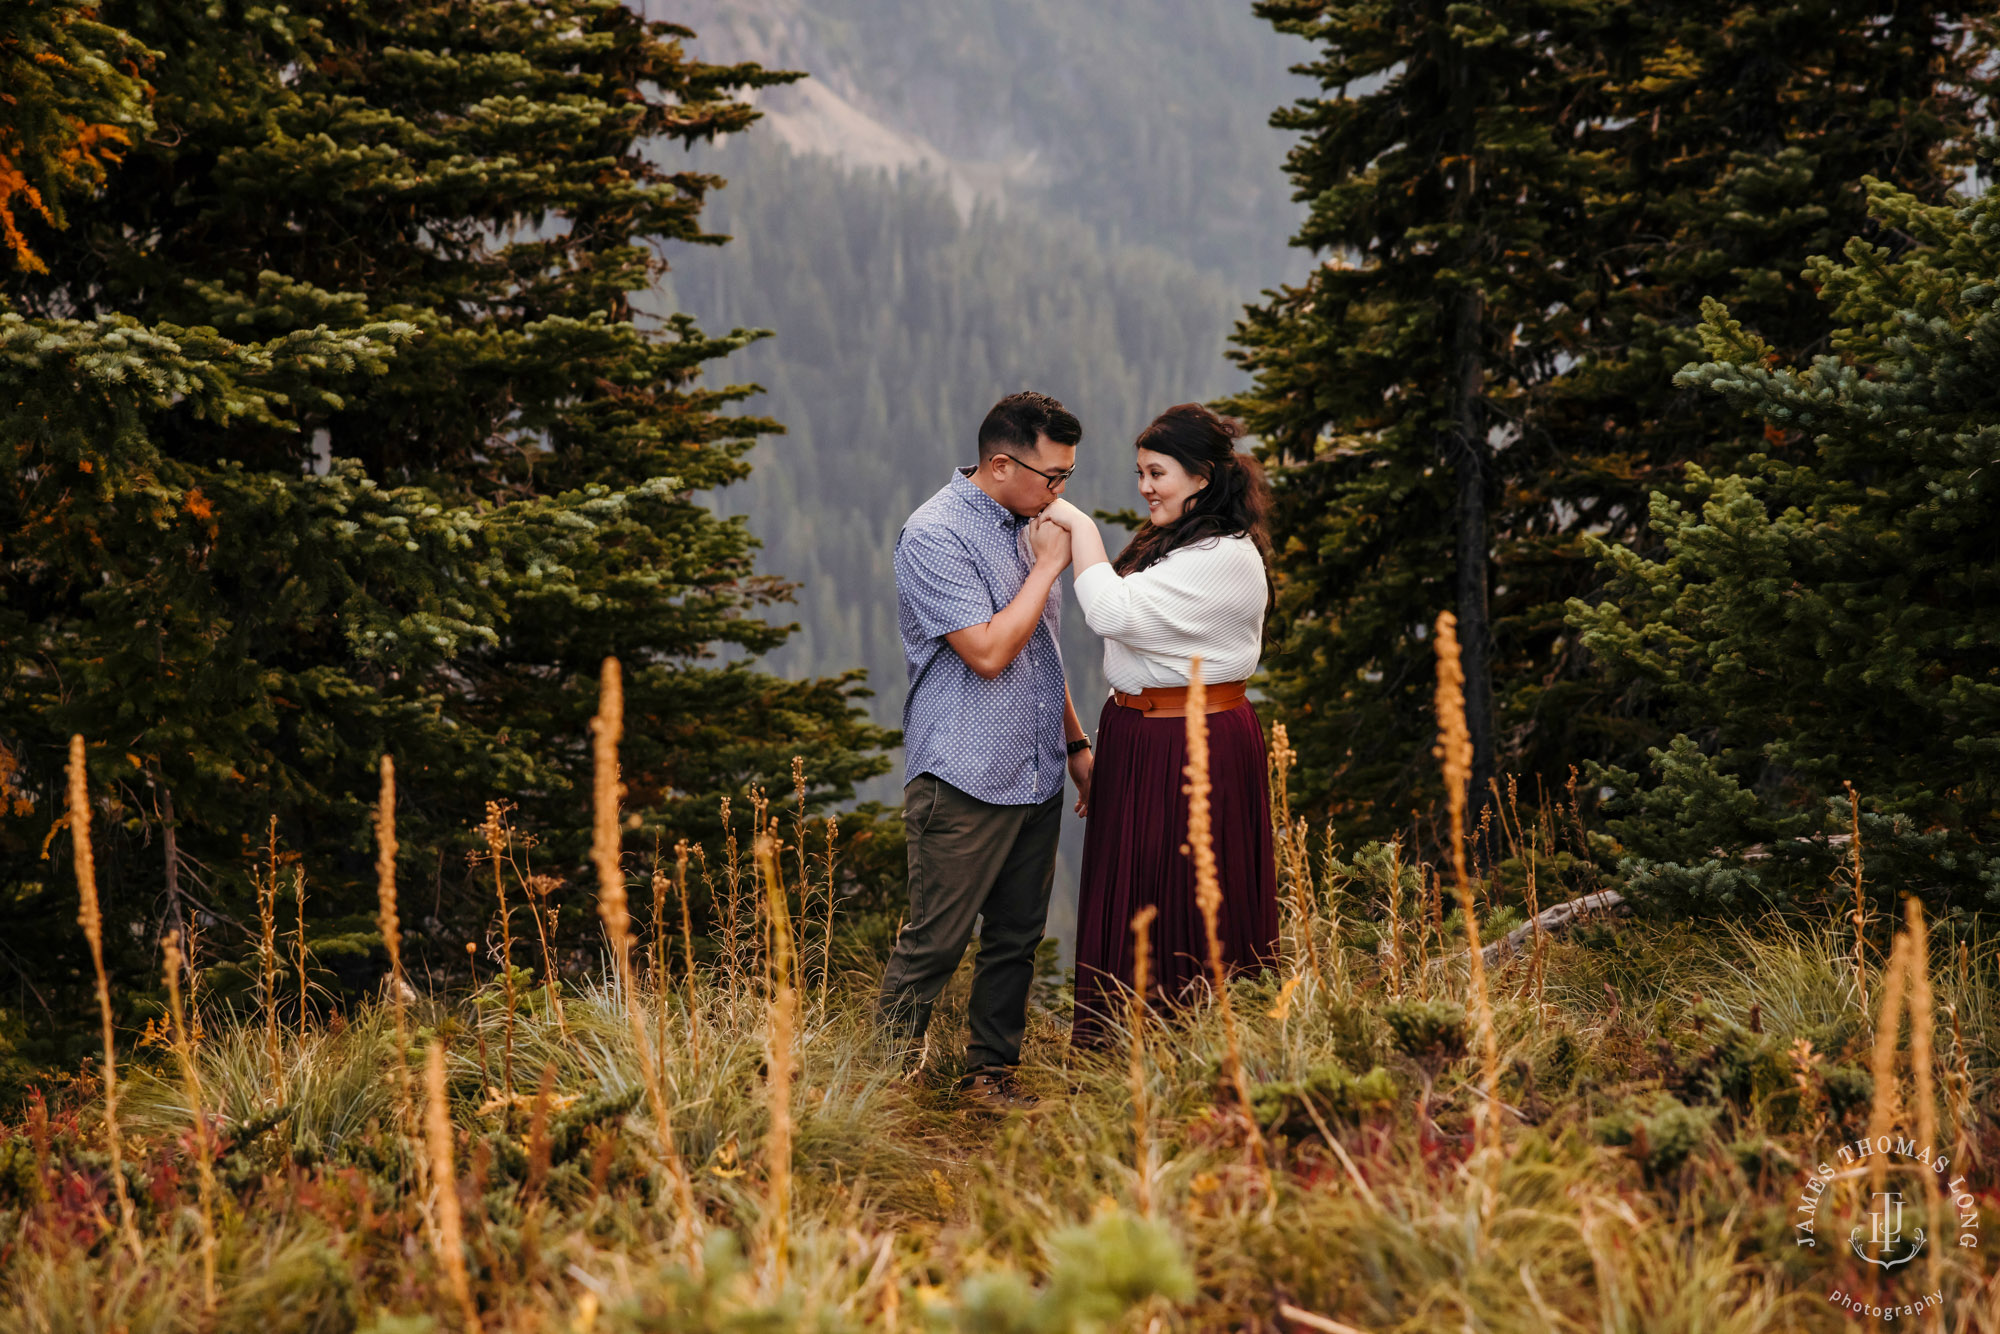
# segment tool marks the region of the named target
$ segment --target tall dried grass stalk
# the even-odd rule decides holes
[[[404,997],[408,990],[400,954],[401,937],[396,884],[396,861],[398,850],[395,822],[396,787],[393,757],[383,754],[380,763],[380,788],[376,817],[378,893],[378,927],[390,962],[389,994],[396,1051],[396,1073],[400,1112],[405,1129],[414,1130],[415,1116],[407,1058],[407,1026]]]
[[[560,973],[549,938],[549,926],[554,920],[557,910],[546,906],[548,895],[562,883],[557,878],[530,872],[525,876],[524,885],[531,902],[544,964],[544,986],[549,998],[550,1008],[557,1022],[559,1036],[566,1044],[570,1040],[562,1001]]]
[[[676,868],[675,879],[678,897],[687,996],[691,1074],[693,1078],[699,1079],[701,1052],[700,1013],[688,887],[688,876],[690,851],[688,841],[682,837],[675,845]]]
[[[630,917],[620,850],[619,805],[621,794],[618,753],[622,732],[622,676],[618,659],[607,656],[601,669],[600,708],[592,723],[595,770],[592,857],[599,881],[599,913],[612,949],[613,965],[641,1066],[641,1076],[655,1121],[658,1152],[682,1212],[681,1228],[691,1266],[699,1267],[698,1223],[691,1183],[675,1142],[662,1072],[646,1025],[632,969]]]
[[[769,888],[755,863],[755,842],[758,837],[768,835],[775,838],[774,818],[769,815],[770,803],[761,785],[753,784],[748,789],[752,842],[750,875],[752,920],[757,924],[760,963],[768,993],[771,941],[771,921],[766,897]]]
[[[198,1192],[198,1218],[204,1301],[204,1310],[213,1310],[216,1304],[215,1262],[216,1246],[213,1217],[215,1190],[213,1151],[205,1099],[182,998],[180,979],[183,962],[178,931],[169,930],[163,942],[163,974],[168,996],[168,1007],[175,1051],[192,1116]]]
[[[1332,948],[1333,984],[1341,995],[1346,995],[1350,989],[1345,949],[1342,945],[1343,931],[1339,906],[1348,882],[1335,871],[1338,848],[1331,823],[1324,828],[1321,861],[1322,881],[1328,886],[1321,901],[1327,917],[1327,932]]]
[[[306,895],[303,865],[294,867],[294,894],[296,913],[294,952],[298,992],[298,1024],[303,1033],[308,1023],[308,982],[305,914]]]
[[[833,937],[837,897],[836,856],[838,825],[838,817],[829,813],[825,823],[825,843],[826,899],[822,938],[820,978],[820,1003],[823,1011],[830,991],[831,967],[831,946]]]
[[[71,737],[68,764],[68,816],[79,897],[79,920],[92,954],[101,1027],[104,1120],[112,1184],[119,1211],[121,1234],[136,1263],[143,1255],[133,1207],[124,1173],[122,1134],[118,1119],[118,1090],[114,1023],[107,972],[104,961],[102,916],[96,884],[84,738],[79,733]]]
[[[1152,1212],[1150,1118],[1147,1091],[1146,1035],[1148,1017],[1147,993],[1149,987],[1151,927],[1158,914],[1157,906],[1148,905],[1133,916],[1130,927],[1133,941],[1133,984],[1128,999],[1128,1024],[1130,1032],[1130,1086],[1133,1102],[1133,1115],[1137,1203],[1142,1216],[1150,1217]]]
[[[528,1166],[522,1196],[531,1202],[538,1198],[551,1166],[551,1144],[548,1134],[548,1116],[553,1097],[557,1070],[555,1061],[549,1060],[544,1065],[531,1111],[527,1145]]]
[[[798,890],[800,897],[799,909],[798,942],[801,967],[805,927],[809,919],[809,901],[812,890],[812,884],[808,869],[807,826],[807,788],[803,756],[794,756],[790,764],[794,788],[793,835]]]
[[[1204,919],[1211,976],[1225,1034],[1225,1071],[1236,1094],[1244,1118],[1252,1160],[1265,1181],[1267,1201],[1275,1200],[1275,1187],[1266,1146],[1254,1110],[1243,1065],[1240,1040],[1235,1021],[1219,927],[1221,890],[1212,839],[1210,804],[1211,787],[1207,719],[1201,658],[1191,659],[1186,707],[1186,791],[1189,798],[1188,848],[1194,863],[1196,899]]]
[[[427,1051],[426,1082],[425,1140],[431,1179],[436,1183],[438,1228],[434,1241],[436,1253],[467,1330],[476,1334],[482,1328],[479,1313],[474,1301],[464,1255],[463,1225],[458,1184],[454,1163],[453,1131],[447,1098],[444,1048],[440,1042],[433,1041]]]
[[[1953,1044],[1951,1107],[1954,1133],[1953,1160],[1966,1162],[1969,1144],[1969,1132],[1977,1114],[1972,1100],[1973,1082],[1968,1047],[1959,1014],[1959,1005],[1970,993],[1970,946],[1961,939],[1956,956],[1956,1000],[1946,1008],[1951,1020]]]
[[[259,951],[260,977],[260,997],[264,1014],[265,1047],[270,1070],[272,1096],[282,1101],[283,1065],[277,1019],[278,962],[275,919],[278,888],[277,816],[270,816],[266,866],[256,885],[261,932]]]
[[[1427,862],[1419,862],[1417,868],[1423,901],[1418,908],[1441,952],[1445,946],[1445,936],[1442,881],[1436,867]]]
[[[798,996],[795,984],[795,947],[789,904],[779,865],[781,846],[771,831],[759,836],[753,850],[768,905],[770,924],[770,996],[767,1012],[767,1094],[769,1121],[765,1151],[768,1179],[765,1218],[765,1248],[771,1267],[771,1287],[782,1288],[786,1275],[790,1214],[793,1129],[791,1095],[795,1039],[798,1027]]]
[[[490,800],[486,804],[486,819],[481,827],[491,861],[502,937],[501,968],[505,1009],[503,1059],[503,1093],[506,1121],[511,1128],[515,1085],[513,1076],[516,994],[511,962],[511,911],[505,890],[503,872],[509,840],[502,803]]]
[[[1936,1096],[1934,1077],[1934,999],[1929,974],[1929,947],[1927,927],[1920,899],[1912,894],[1905,899],[1907,933],[1911,942],[1904,962],[1909,981],[1905,1001],[1911,1017],[1910,1063],[1916,1110],[1916,1131],[1919,1144],[1934,1146],[1937,1131]],[[1939,1199],[1937,1174],[1926,1169],[1920,1173],[1925,1187],[1927,1221],[1935,1230]],[[1940,1290],[1940,1247],[1928,1247],[1927,1277],[1930,1291]]]
[[[420,1120],[413,1094],[408,1059],[408,1027],[404,997],[410,993],[399,954],[401,937],[396,882],[397,837],[395,823],[396,786],[393,758],[385,753],[380,760],[380,787],[376,817],[378,892],[378,926],[390,963],[389,990],[395,1051],[398,1125],[411,1141],[420,1138]],[[435,1245],[437,1221],[430,1200],[429,1161],[424,1154],[413,1155],[420,1214]]]
[[[1538,841],[1542,825],[1526,826],[1521,818],[1518,805],[1518,785],[1516,777],[1509,775],[1504,799],[1496,777],[1488,781],[1494,798],[1493,810],[1498,813],[1500,827],[1514,858],[1521,863],[1524,876],[1524,894],[1533,942],[1526,991],[1532,998],[1537,1014],[1541,1013],[1542,999],[1541,971],[1544,949],[1544,932],[1539,916],[1538,873]]]
[[[1898,933],[1893,940],[1889,961],[1882,979],[1881,1000],[1870,1064],[1873,1092],[1867,1133],[1871,1142],[1888,1133],[1899,1116],[1896,1074],[1896,1061],[1900,1024],[1904,1012],[1912,938],[1906,933]],[[1873,1155],[1870,1193],[1882,1190],[1886,1164],[1884,1156]]]
[[[1501,1109],[1498,1097],[1498,1047],[1483,958],[1476,907],[1468,875],[1466,858],[1465,813],[1474,751],[1465,718],[1462,669],[1455,616],[1447,611],[1437,617],[1435,637],[1437,668],[1436,708],[1441,738],[1433,753],[1442,761],[1448,803],[1451,851],[1456,893],[1465,919],[1470,976],[1483,1064],[1484,1115],[1476,1121],[1477,1144],[1503,1151]]]
[[[1403,932],[1400,906],[1402,893],[1400,836],[1391,839],[1389,847],[1389,881],[1387,893],[1389,971],[1391,995],[1401,997],[1404,986]],[[1422,928],[1419,918],[1420,937]]]
[[[746,971],[741,952],[740,928],[741,914],[741,874],[739,860],[739,844],[732,818],[732,798],[724,794],[719,801],[720,819],[724,832],[724,882],[727,888],[725,912],[727,924],[724,934],[724,947],[726,958],[726,974],[729,978],[732,997]],[[704,874],[708,873],[705,852],[703,858]]]
[[[1859,1005],[1865,1015],[1869,1008],[1865,955],[1867,914],[1865,901],[1858,793],[1850,781],[1842,780],[1849,799],[1851,824],[1850,851],[1852,883],[1855,904],[1852,915],[1855,932],[1854,957],[1854,973]]]
[[[1278,834],[1297,911],[1301,941],[1310,971],[1323,994],[1326,989],[1326,980],[1320,964],[1315,927],[1313,880],[1307,843],[1308,827],[1303,818],[1295,822],[1291,814],[1289,794],[1289,773],[1298,756],[1289,744],[1288,728],[1281,722],[1273,725],[1270,761],[1275,781],[1273,785],[1274,831]]]
[[[661,863],[657,843],[650,880],[653,936],[652,949],[652,967],[655,993],[663,1010],[667,993],[665,899],[670,883]]]

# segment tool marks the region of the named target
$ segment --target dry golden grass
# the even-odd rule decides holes
[[[1133,942],[1133,983],[1128,995],[1129,1075],[1132,1104],[1136,1205],[1141,1216],[1152,1217],[1152,1167],[1151,1118],[1147,1093],[1147,1033],[1149,1006],[1151,927],[1159,912],[1155,905],[1147,905],[1133,916],[1130,926]]]
[[[428,1046],[426,1061],[425,1146],[437,1197],[436,1212],[438,1223],[434,1250],[446,1277],[449,1291],[457,1306],[465,1329],[478,1334],[482,1326],[465,1261],[465,1239],[454,1149],[454,1135],[446,1086],[444,1049],[441,1043],[433,1042]]]
[[[73,735],[69,745],[67,818],[70,828],[79,896],[79,921],[91,952],[101,1027],[101,1080],[105,1136],[112,1184],[118,1208],[120,1230],[135,1260],[142,1254],[123,1164],[123,1141],[118,1116],[118,1079],[113,1011],[103,951],[102,917],[95,876],[85,744],[82,735]]]
[[[203,1309],[212,1310],[217,1303],[216,1264],[214,1151],[208,1109],[182,997],[181,978],[184,962],[177,931],[168,931],[163,943],[163,980],[167,995],[172,1044],[192,1119],[194,1154],[198,1186],[197,1216]]]
[[[794,944],[789,898],[782,880],[779,842],[771,831],[758,837],[753,851],[770,910],[769,1002],[766,1041],[768,1127],[764,1153],[767,1181],[764,1245],[771,1286],[782,1289],[786,1279],[790,1235],[794,1129],[792,1113],[794,1046],[800,1022]]]
[[[1942,1092],[1962,1165],[1994,1160],[2000,951],[1960,932],[1932,970],[1923,913],[1911,904],[1866,1012],[1854,988],[1849,922],[1613,923],[1477,978],[1456,962],[1507,887],[1487,875],[1463,941],[1403,885],[1429,870],[1384,847],[1319,878],[1328,890],[1268,976],[1216,977],[1213,1000],[1166,1013],[1144,1007],[1150,924],[1138,919],[1128,1058],[1066,1060],[1062,993],[1038,988],[1022,1080],[1044,1098],[1036,1114],[988,1119],[956,1108],[945,1069],[912,1084],[882,1052],[871,1026],[871,978],[811,976],[822,905],[789,877],[782,817],[754,796],[748,875],[725,851],[716,861],[719,909],[712,966],[695,967],[686,871],[710,853],[677,845],[672,882],[656,885],[653,969],[634,967],[616,768],[622,705],[614,666],[600,701],[591,833],[606,967],[563,988],[544,937],[545,991],[416,996],[393,984],[381,1003],[279,1031],[280,1072],[273,1088],[268,1016],[233,1020],[216,1001],[174,996],[172,1050],[139,1053],[82,1110],[115,1110],[135,1182],[133,1233],[106,1218],[112,1187],[74,1101],[29,1121],[0,1164],[0,1333],[415,1334],[422,1328],[620,1334],[767,1329],[1035,1334],[1302,1329],[1430,1334],[1437,1329],[1671,1331],[1742,1334],[1843,1329],[1821,1281],[1844,1281],[1834,1256],[1800,1256],[1789,1231],[1803,1165],[1864,1130],[1935,1135]],[[1941,1244],[1915,1270],[1947,1296],[1954,1334],[2000,1334],[1994,1266],[1984,1251]],[[1191,854],[1214,912],[1213,848],[1206,848],[1205,713],[1190,735]],[[393,767],[376,821],[385,943],[396,940]],[[1498,819],[1525,869],[1555,837],[1506,799]],[[525,1118],[488,1092],[515,1068],[540,1072]],[[682,972],[673,978],[660,927],[667,890],[681,894]],[[423,1048],[416,1117],[402,1116],[409,1042]],[[938,1046],[957,1040],[963,976],[940,1007]],[[1413,1057],[1395,1035],[1417,1021],[1447,1038]],[[1500,1100],[1521,1110],[1503,1155],[1490,1121]],[[1924,1205],[1948,1241],[1953,1217],[1927,1181]],[[1874,1101],[1837,1102],[1865,1072],[1874,1069]],[[1948,1051],[1931,1024],[1939,1005],[1953,1020]],[[1483,1005],[1494,1044],[1467,1041]],[[542,924],[553,885],[529,890]]]
[[[514,1017],[517,1007],[512,958],[511,914],[503,875],[508,839],[502,803],[488,800],[481,831],[492,867],[501,938],[501,973],[505,1005],[503,1040],[502,1093],[511,1114],[515,1091],[513,1072],[514,1032]]]
[[[677,1147],[660,1055],[654,1049],[631,960],[632,940],[621,851],[619,806],[622,794],[617,756],[624,722],[621,666],[615,658],[605,658],[601,671],[599,711],[593,720],[594,764],[592,859],[598,874],[598,910],[610,947],[614,985],[622,998],[640,1068],[642,1086],[652,1109],[657,1155],[680,1207],[686,1250],[692,1264],[700,1264],[700,1219],[694,1207],[687,1167]]]
[[[1188,849],[1194,865],[1195,897],[1204,921],[1211,982],[1225,1037],[1223,1072],[1235,1092],[1244,1121],[1251,1160],[1269,1192],[1272,1186],[1268,1149],[1252,1108],[1252,1101],[1242,1059],[1219,925],[1221,889],[1213,847],[1210,813],[1211,782],[1208,745],[1206,699],[1200,657],[1190,660],[1190,682],[1186,699],[1186,775],[1189,800]]]
[[[1483,1114],[1478,1119],[1482,1135],[1481,1146],[1497,1155],[1504,1152],[1502,1112],[1499,1096],[1499,1053],[1478,925],[1478,916],[1467,870],[1465,827],[1466,802],[1472,769],[1472,745],[1464,714],[1463,677],[1454,615],[1446,611],[1437,618],[1435,640],[1438,679],[1436,703],[1440,734],[1437,755],[1443,762],[1454,885],[1465,922],[1472,999],[1483,1066]]]

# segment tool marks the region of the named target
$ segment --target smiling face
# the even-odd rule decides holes
[[[1190,472],[1170,455],[1140,448],[1136,454],[1139,492],[1148,505],[1148,521],[1155,526],[1168,526],[1181,518],[1189,501],[1209,483],[1207,478]]]

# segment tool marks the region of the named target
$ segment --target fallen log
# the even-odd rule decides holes
[[[1628,910],[1623,894],[1615,890],[1600,890],[1548,908],[1526,923],[1484,947],[1481,952],[1484,961],[1490,966],[1499,958],[1519,952],[1522,944],[1538,931],[1549,933],[1594,915]]]

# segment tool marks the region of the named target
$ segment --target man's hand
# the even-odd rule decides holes
[[[947,643],[976,675],[991,680],[1005,672],[1030,641],[1046,609],[1048,599],[1062,571],[1071,561],[1070,535],[1062,527],[1037,518],[1030,523],[1028,537],[1035,564],[1010,603],[986,623],[966,627],[944,635]]]
[[[1041,521],[1062,527],[1071,539],[1070,557],[1074,572],[1078,577],[1097,564],[1108,562],[1109,558],[1101,534],[1092,518],[1066,499],[1058,498],[1042,513]]]
[[[1073,810],[1080,816],[1088,816],[1091,788],[1094,770],[1094,752],[1087,747],[1068,758],[1068,770],[1078,792],[1078,798]]]
[[[1068,566],[1071,559],[1071,537],[1067,528],[1045,517],[1038,517],[1030,522],[1029,541],[1038,567],[1048,567],[1058,571]]]

